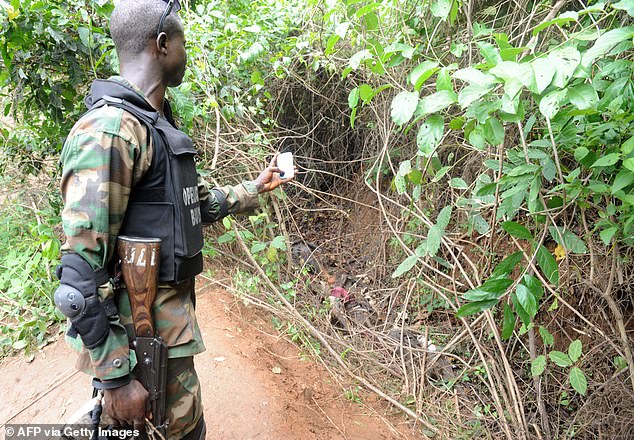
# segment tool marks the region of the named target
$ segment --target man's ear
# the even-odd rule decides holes
[[[156,48],[159,53],[166,54],[167,52],[167,48],[168,42],[167,44],[168,37],[166,33],[162,32],[157,36],[156,41]]]

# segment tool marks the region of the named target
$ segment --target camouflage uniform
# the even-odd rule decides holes
[[[146,127],[133,116],[121,109],[106,105],[85,114],[73,127],[62,150],[61,161],[63,168],[61,189],[64,205],[62,220],[67,239],[62,252],[74,252],[82,256],[94,270],[107,266],[113,255],[118,233],[121,227],[131,191],[151,165],[153,149]],[[85,349],[78,335],[67,334],[66,339],[79,353],[77,368],[101,380],[115,379],[131,373],[137,362],[134,351],[129,348],[133,330],[129,299],[125,289],[115,292],[111,283],[99,286],[98,293],[101,299],[114,298],[118,308],[118,316],[111,318],[109,335],[104,343],[93,349]],[[169,346],[170,369],[173,359],[189,358],[205,349],[194,311],[194,279],[178,284],[160,284],[153,309],[157,332]],[[192,365],[168,378],[168,416],[170,420],[168,435],[169,439],[178,439],[194,428],[202,413],[200,385]],[[247,212],[257,206],[257,190],[253,182],[245,182],[239,185],[219,188],[226,197],[225,214]],[[210,217],[218,221],[223,207],[203,179],[198,175],[198,189],[201,202],[210,201]],[[141,91],[121,77],[110,78],[121,82],[143,96]]]

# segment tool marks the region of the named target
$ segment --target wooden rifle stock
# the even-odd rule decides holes
[[[168,351],[165,342],[156,334],[152,312],[152,305],[157,295],[160,260],[160,239],[119,236],[117,246],[122,273],[129,297],[135,333],[134,346],[138,362],[134,374],[147,390],[149,394],[148,409],[148,415],[157,430],[161,433],[161,438],[166,439],[167,422],[165,414]]]
[[[153,337],[155,333],[152,311],[152,305],[156,297],[158,286],[158,278],[160,254],[160,239],[154,238],[141,238],[120,236],[118,240],[118,252],[121,259],[121,268],[130,300],[132,315],[136,336]]]

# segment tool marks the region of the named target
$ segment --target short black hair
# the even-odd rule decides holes
[[[110,33],[119,57],[136,56],[146,49],[148,41],[156,38],[160,19],[167,5],[163,0],[120,0],[116,5],[110,17]],[[163,30],[169,37],[177,32],[182,32],[182,22],[173,9],[164,21]]]

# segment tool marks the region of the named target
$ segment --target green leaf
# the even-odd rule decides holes
[[[539,166],[535,164],[523,164],[509,170],[507,173],[508,176],[515,177],[524,175],[529,174],[534,174],[540,170]]]
[[[484,127],[484,133],[485,137],[490,145],[496,146],[501,145],[504,141],[505,134],[505,130],[503,126],[498,119],[494,117],[490,117],[487,121]]]
[[[549,53],[548,58],[552,64],[552,65],[557,66],[552,83],[555,86],[561,88],[565,87],[579,65],[581,60],[581,55],[578,50],[573,47],[570,46],[555,50]]]
[[[486,42],[476,42],[477,45],[482,55],[486,61],[488,65],[494,66],[503,60],[502,59],[498,50],[497,47],[490,43]]]
[[[394,180],[394,184],[396,188],[398,194],[401,195],[405,193],[406,191],[406,182],[405,177],[403,174],[399,173],[395,176]]]
[[[582,353],[582,342],[578,339],[570,343],[568,350],[568,354],[570,358],[573,363],[577,361],[580,357]]]
[[[609,244],[612,239],[618,230],[618,228],[616,227],[611,227],[601,231],[599,235],[601,239],[607,247]]]
[[[467,183],[461,178],[452,178],[449,183],[450,187],[456,189],[467,189],[468,187]]]
[[[622,169],[617,175],[611,189],[611,194],[614,194],[620,190],[624,189],[631,185],[634,181],[634,172],[626,169]]]
[[[575,86],[568,89],[568,96],[573,106],[580,110],[586,110],[590,109],[595,108],[599,100],[597,93],[592,85],[588,84],[580,84],[582,85]]]
[[[376,10],[381,6],[381,3],[372,3],[367,5],[360,8],[355,14],[357,18],[360,18],[367,14]]]
[[[360,88],[356,87],[350,91],[348,98],[348,104],[351,109],[353,109],[358,105],[359,97],[359,89]]]
[[[601,157],[597,160],[591,165],[591,168],[600,167],[606,167],[614,165],[620,160],[620,154],[618,153],[612,153]]]
[[[416,264],[419,258],[417,254],[409,255],[405,260],[401,262],[392,275],[392,278],[397,278],[401,276],[413,268]]]
[[[622,0],[618,2],[611,5],[614,9],[623,10],[627,12],[631,17],[634,17],[634,0]]]
[[[12,348],[17,351],[18,350],[24,349],[28,344],[28,341],[25,339],[19,339],[12,344]]]
[[[575,390],[580,394],[585,396],[587,389],[587,380],[584,373],[581,369],[577,367],[573,367],[570,371],[570,375],[569,377],[570,383]]]
[[[417,145],[420,153],[427,156],[431,155],[442,137],[444,130],[444,121],[442,117],[437,115],[429,117],[421,126],[417,135]]]
[[[373,57],[368,49],[357,52],[350,59],[348,65],[354,70],[358,69],[358,68],[362,62]]]
[[[496,66],[489,70],[490,73],[503,80],[506,84],[517,81],[524,86],[529,87],[534,83],[534,74],[532,66],[527,63],[519,63],[512,61],[502,61],[496,65]]]
[[[448,16],[451,10],[452,0],[436,0],[430,5],[430,10],[433,16],[445,20]]]
[[[536,299],[533,294],[528,287],[522,284],[518,284],[516,287],[516,293],[518,301],[522,307],[531,318],[532,320],[537,313],[538,308]]]
[[[391,105],[391,117],[395,124],[401,126],[408,122],[413,116],[418,104],[418,92],[412,92],[402,91],[393,98]]]
[[[634,151],[634,136],[632,136],[622,144],[621,149],[622,152],[624,157],[628,156],[628,155]]]
[[[484,129],[481,125],[477,125],[469,135],[468,139],[470,144],[480,151],[486,150],[486,140],[484,136]]]
[[[559,16],[553,19],[544,22],[535,27],[533,31],[533,36],[537,35],[540,31],[550,26],[554,25],[558,25],[560,26],[568,23],[572,21],[578,21],[578,13],[574,11],[566,11]]]
[[[512,309],[509,305],[505,303],[504,305],[503,320],[503,325],[501,335],[503,340],[508,340],[512,335],[514,330],[516,319],[515,315]]]
[[[574,154],[575,159],[579,162],[581,162],[590,152],[587,148],[583,147],[579,147],[575,149]]]
[[[410,45],[398,42],[389,45],[384,48],[383,52],[386,54],[397,53],[408,52],[415,49],[410,46]]]
[[[532,294],[535,298],[538,305],[544,293],[544,287],[539,279],[532,275],[527,273],[523,278],[523,284],[530,290]]]
[[[563,227],[550,226],[549,231],[553,239],[560,245],[565,248],[567,252],[578,254],[586,254],[588,250],[583,240],[582,240],[575,234],[571,231],[566,229],[565,231]]]
[[[442,90],[431,95],[426,96],[420,100],[416,113],[418,116],[423,116],[443,110],[457,101],[457,95],[452,91]]]
[[[436,83],[436,87],[437,91],[445,91],[454,92],[453,86],[450,74],[448,68],[442,68],[438,73]]]
[[[545,370],[546,364],[546,358],[544,355],[540,355],[533,359],[531,363],[531,375],[534,377],[540,376]]]
[[[631,39],[634,34],[634,26],[628,26],[614,29],[607,32],[598,38],[592,48],[585,51],[582,57],[581,64],[586,69],[592,65],[596,59],[608,53],[615,46],[625,40]]]
[[[414,88],[418,92],[426,80],[432,76],[438,69],[438,62],[424,61],[415,68],[410,75],[410,81]]]
[[[440,248],[442,238],[444,234],[438,225],[434,225],[429,229],[427,239],[427,247],[426,254],[430,256],[435,256]]]
[[[533,237],[529,230],[522,225],[516,222],[510,221],[506,221],[501,224],[502,228],[508,233],[514,237],[521,239],[532,240]]]
[[[496,277],[510,274],[523,258],[523,254],[520,250],[507,257],[497,264],[492,273],[490,277]]]
[[[482,88],[489,88],[495,85],[497,82],[494,76],[490,74],[481,71],[472,67],[468,67],[466,68],[460,69],[454,72],[452,76],[456,79],[466,82],[472,85],[480,86]]]
[[[530,88],[536,93],[541,94],[551,83],[554,77],[557,67],[549,58],[536,58],[530,63],[534,73],[535,87]]]
[[[240,62],[247,63],[256,60],[265,50],[264,46],[260,42],[256,42],[250,46],[246,51],[240,53],[239,58]]]
[[[78,33],[81,41],[84,46],[88,48],[92,48],[93,44],[91,44],[90,31],[91,30],[85,27],[79,27],[78,29]]]
[[[460,318],[467,316],[489,309],[499,302],[496,298],[492,300],[471,302],[464,305],[459,308],[456,314],[457,317]]]
[[[561,102],[565,96],[565,91],[555,90],[546,95],[539,103],[539,107],[540,111],[546,118],[551,119],[559,112]]]
[[[478,301],[496,299],[502,296],[513,283],[513,281],[508,278],[502,278],[498,279],[490,279],[488,280],[478,288],[469,290],[462,295],[464,299],[471,301]]]
[[[551,351],[549,354],[549,358],[557,365],[564,368],[569,366],[572,365],[572,362],[567,354],[559,351]]]
[[[613,359],[614,366],[616,367],[617,371],[623,370],[629,367],[626,360],[621,356],[615,356]]]
[[[366,84],[361,84],[359,87],[359,97],[364,101],[362,102],[367,103],[374,95],[374,90],[370,85]]]
[[[353,128],[354,130],[356,116],[357,112],[357,107],[356,107],[352,109],[350,117],[350,122],[351,128]]]
[[[554,258],[547,248],[542,245],[538,249],[536,257],[537,262],[544,275],[550,282],[556,286],[559,282],[559,275],[558,266]]]
[[[325,52],[326,55],[331,55],[333,52],[334,48],[336,44],[341,38],[339,35],[334,34],[329,37],[329,38],[326,45]]]
[[[251,248],[251,253],[254,254],[260,252],[268,247],[267,243],[257,242],[253,244]]]
[[[232,229],[232,223],[230,217],[224,217],[222,220],[223,226],[228,230]]]
[[[470,85],[465,87],[459,92],[458,97],[458,102],[460,106],[464,109],[474,102],[491,91],[492,87],[487,87],[479,85]]]
[[[221,244],[232,242],[235,240],[235,234],[232,232],[228,232],[218,237],[217,240],[218,243]]]
[[[554,337],[545,327],[541,326],[539,328],[539,333],[545,346],[552,346],[554,343]]]
[[[285,237],[283,236],[276,236],[271,242],[271,246],[276,249],[284,251],[285,249],[286,251],[286,246]]]
[[[436,223],[441,230],[444,231],[447,227],[448,226],[451,219],[452,210],[452,206],[450,205],[445,207],[444,207],[438,215]]]
[[[531,317],[529,315],[524,309],[519,302],[516,294],[512,293],[511,295],[511,299],[516,312],[519,317],[524,325],[525,326],[529,325],[531,321]]]

